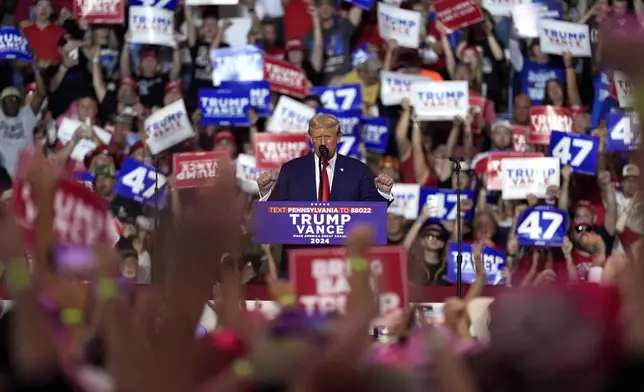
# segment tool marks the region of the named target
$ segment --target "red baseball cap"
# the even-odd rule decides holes
[[[220,142],[223,141],[227,141],[231,143],[235,143],[235,139],[233,133],[227,130],[223,130],[213,135],[213,142],[215,145]]]
[[[171,90],[175,88],[178,88],[180,91],[182,87],[182,85],[181,81],[173,81],[166,83],[166,84],[164,88],[164,94],[166,94]]]
[[[116,165],[116,154],[109,150],[109,149],[106,145],[102,145],[87,154],[84,158],[83,162],[86,168],[89,169],[91,165],[93,159],[100,154],[107,155],[111,156],[115,163]]]
[[[119,84],[120,86],[127,85],[132,87],[135,88],[137,87],[137,82],[133,79],[129,77],[124,77],[119,80]]]
[[[285,46],[285,49],[287,52],[293,50],[303,50],[304,47],[302,41],[297,39],[292,39],[287,42]]]

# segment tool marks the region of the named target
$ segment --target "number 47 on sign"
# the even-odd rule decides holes
[[[151,166],[127,157],[123,163],[115,189],[116,193],[122,196],[144,204],[153,205],[158,204],[160,208],[165,204],[166,177]]]

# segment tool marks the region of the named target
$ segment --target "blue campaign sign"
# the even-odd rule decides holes
[[[166,178],[162,173],[157,173],[154,167],[130,158],[126,158],[121,167],[115,188],[115,193],[129,199],[131,199],[143,204],[151,205],[155,205],[157,200],[156,192],[158,189],[158,195],[159,207],[163,207],[165,203]]]
[[[372,118],[362,117],[363,132],[362,132],[365,148],[369,152],[373,152],[383,154],[387,148],[389,137],[389,122],[387,118]]]
[[[596,174],[599,154],[599,149],[600,141],[599,137],[583,134],[555,131],[551,132],[549,151],[549,155],[558,158],[563,166],[570,166],[574,172],[591,175]]]
[[[457,204],[458,198],[455,190],[451,189],[421,187],[419,201],[419,215],[426,203],[430,205],[431,213],[430,217],[428,221],[438,223],[442,221],[455,221],[457,218]],[[470,190],[463,190],[461,193],[461,199],[468,199],[474,201],[474,191]],[[472,211],[471,209],[465,213],[465,221],[471,220]]]
[[[488,247],[483,247],[482,252],[483,263],[487,276],[486,283],[489,285],[500,285],[504,283],[504,279],[502,273],[507,261],[506,253],[500,250]],[[473,254],[473,245],[470,243],[463,243],[461,248],[462,260],[461,270],[462,274],[462,282],[469,284],[473,283],[476,277],[476,272]],[[448,242],[447,268],[446,279],[454,284],[457,280],[457,272],[458,268],[457,261],[457,243],[453,242]]]
[[[376,54],[368,50],[368,44],[363,44],[355,49],[352,55],[352,64],[354,69],[360,64],[367,60],[369,58],[373,57],[377,57]]]
[[[128,6],[145,6],[157,8],[161,8],[173,11],[177,8],[178,0],[129,0]]]
[[[267,81],[239,82],[230,82],[226,81],[221,83],[221,87],[227,89],[246,89],[250,90],[250,104],[260,117],[270,117],[272,114],[272,110],[270,104],[270,83]]]
[[[237,126],[249,126],[250,122],[248,116],[248,112],[250,108],[250,89],[244,89],[233,90],[229,89],[199,89],[198,93],[199,97],[199,107],[201,115],[200,125]]]
[[[21,60],[30,62],[34,60],[27,40],[19,30],[13,27],[0,27],[0,61],[9,60]]]
[[[548,19],[552,19],[561,20],[563,15],[562,2],[559,0],[533,0],[532,3],[538,5],[541,11],[541,18]]]
[[[334,115],[340,122],[341,130],[343,136],[348,135],[359,135],[359,128],[361,116],[361,111],[359,110],[337,111],[324,108],[318,108],[317,111],[319,113],[326,113]]]
[[[310,93],[319,97],[324,108],[335,111],[340,111],[357,110],[361,111],[362,103],[361,86],[358,84],[349,84],[351,85],[328,86],[319,86],[310,88]]]
[[[236,47],[220,48],[211,51],[211,57],[213,77],[213,85],[218,86],[223,82],[243,82],[260,81],[264,79],[264,70],[262,50],[252,45],[250,45]]]
[[[74,174],[76,181],[84,185],[89,189],[93,189],[93,185],[94,177],[91,172],[74,172]]]
[[[375,0],[344,0],[347,2],[355,6],[363,9],[368,11],[372,9],[374,4]]]
[[[633,150],[639,148],[641,138],[637,115],[627,112],[611,112],[606,114],[606,124],[608,131],[606,138],[606,151],[624,151]]]
[[[517,221],[516,234],[519,245],[532,246],[539,246],[558,247],[563,244],[563,240],[566,235],[568,218],[567,213],[552,206],[548,205],[538,205],[527,209],[520,215]]]
[[[261,244],[318,245],[344,245],[347,234],[355,224],[368,224],[374,229],[374,245],[387,245],[386,220],[387,203],[368,202],[256,202],[254,206],[254,242]]]

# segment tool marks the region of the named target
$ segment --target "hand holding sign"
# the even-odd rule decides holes
[[[557,247],[562,245],[566,232],[568,216],[565,212],[548,205],[540,205],[529,208],[523,212],[517,221],[516,233],[519,244],[530,246],[540,246]]]

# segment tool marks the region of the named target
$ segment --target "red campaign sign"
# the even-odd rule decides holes
[[[549,145],[550,141],[550,135],[552,130],[567,132],[571,132],[573,127],[573,121],[570,112],[564,108],[549,105],[547,106],[538,106],[530,108],[531,130],[528,136],[528,143],[535,145]]]
[[[527,137],[528,127],[517,125],[513,125],[512,128],[513,147],[514,151],[519,152],[526,152],[528,143],[527,142]]]
[[[113,229],[112,217],[108,209],[108,203],[83,185],[71,179],[62,179],[54,195],[54,231],[57,243],[79,245],[92,245],[103,242],[113,243],[112,233]],[[22,180],[14,181],[13,196],[14,205],[17,221],[23,232],[23,240],[27,248],[32,249],[34,244],[34,233],[33,224],[37,214],[37,210],[33,198],[30,184]]]
[[[288,95],[299,98],[304,98],[308,93],[308,82],[304,71],[293,65],[285,61],[277,59],[271,56],[264,56],[264,80],[269,81],[271,90],[275,92]]]
[[[543,157],[544,153],[534,152],[521,153],[517,152],[490,152],[487,158],[487,175],[486,190],[502,190],[501,167],[501,161],[505,158],[524,158]]]
[[[85,21],[90,24],[120,24],[124,23],[124,6],[125,0],[75,0],[73,4],[73,12],[76,19]]]
[[[306,155],[309,151],[308,134],[280,133],[260,133],[256,135],[255,152],[256,164],[257,169],[261,171],[276,171],[280,169],[281,165],[295,158]]]
[[[485,18],[483,11],[476,0],[441,0],[434,3],[435,11],[438,19],[446,28],[452,32],[462,28],[482,22]]]
[[[316,248],[314,249],[291,249],[288,254],[290,278],[295,290],[299,306],[309,314],[315,313],[326,314],[334,312],[345,313],[347,295],[350,291],[348,280],[349,274],[345,248]],[[408,300],[407,252],[402,246],[384,246],[371,248],[368,257],[371,263],[372,283],[376,287],[380,297],[380,309],[382,315],[397,309],[404,309]]]
[[[219,169],[219,165],[222,160],[231,160],[228,151],[210,151],[208,152],[201,152],[179,153],[173,155],[173,165],[175,176],[175,183],[174,188],[178,189],[185,188],[194,188],[207,186],[212,179],[218,177]]]

